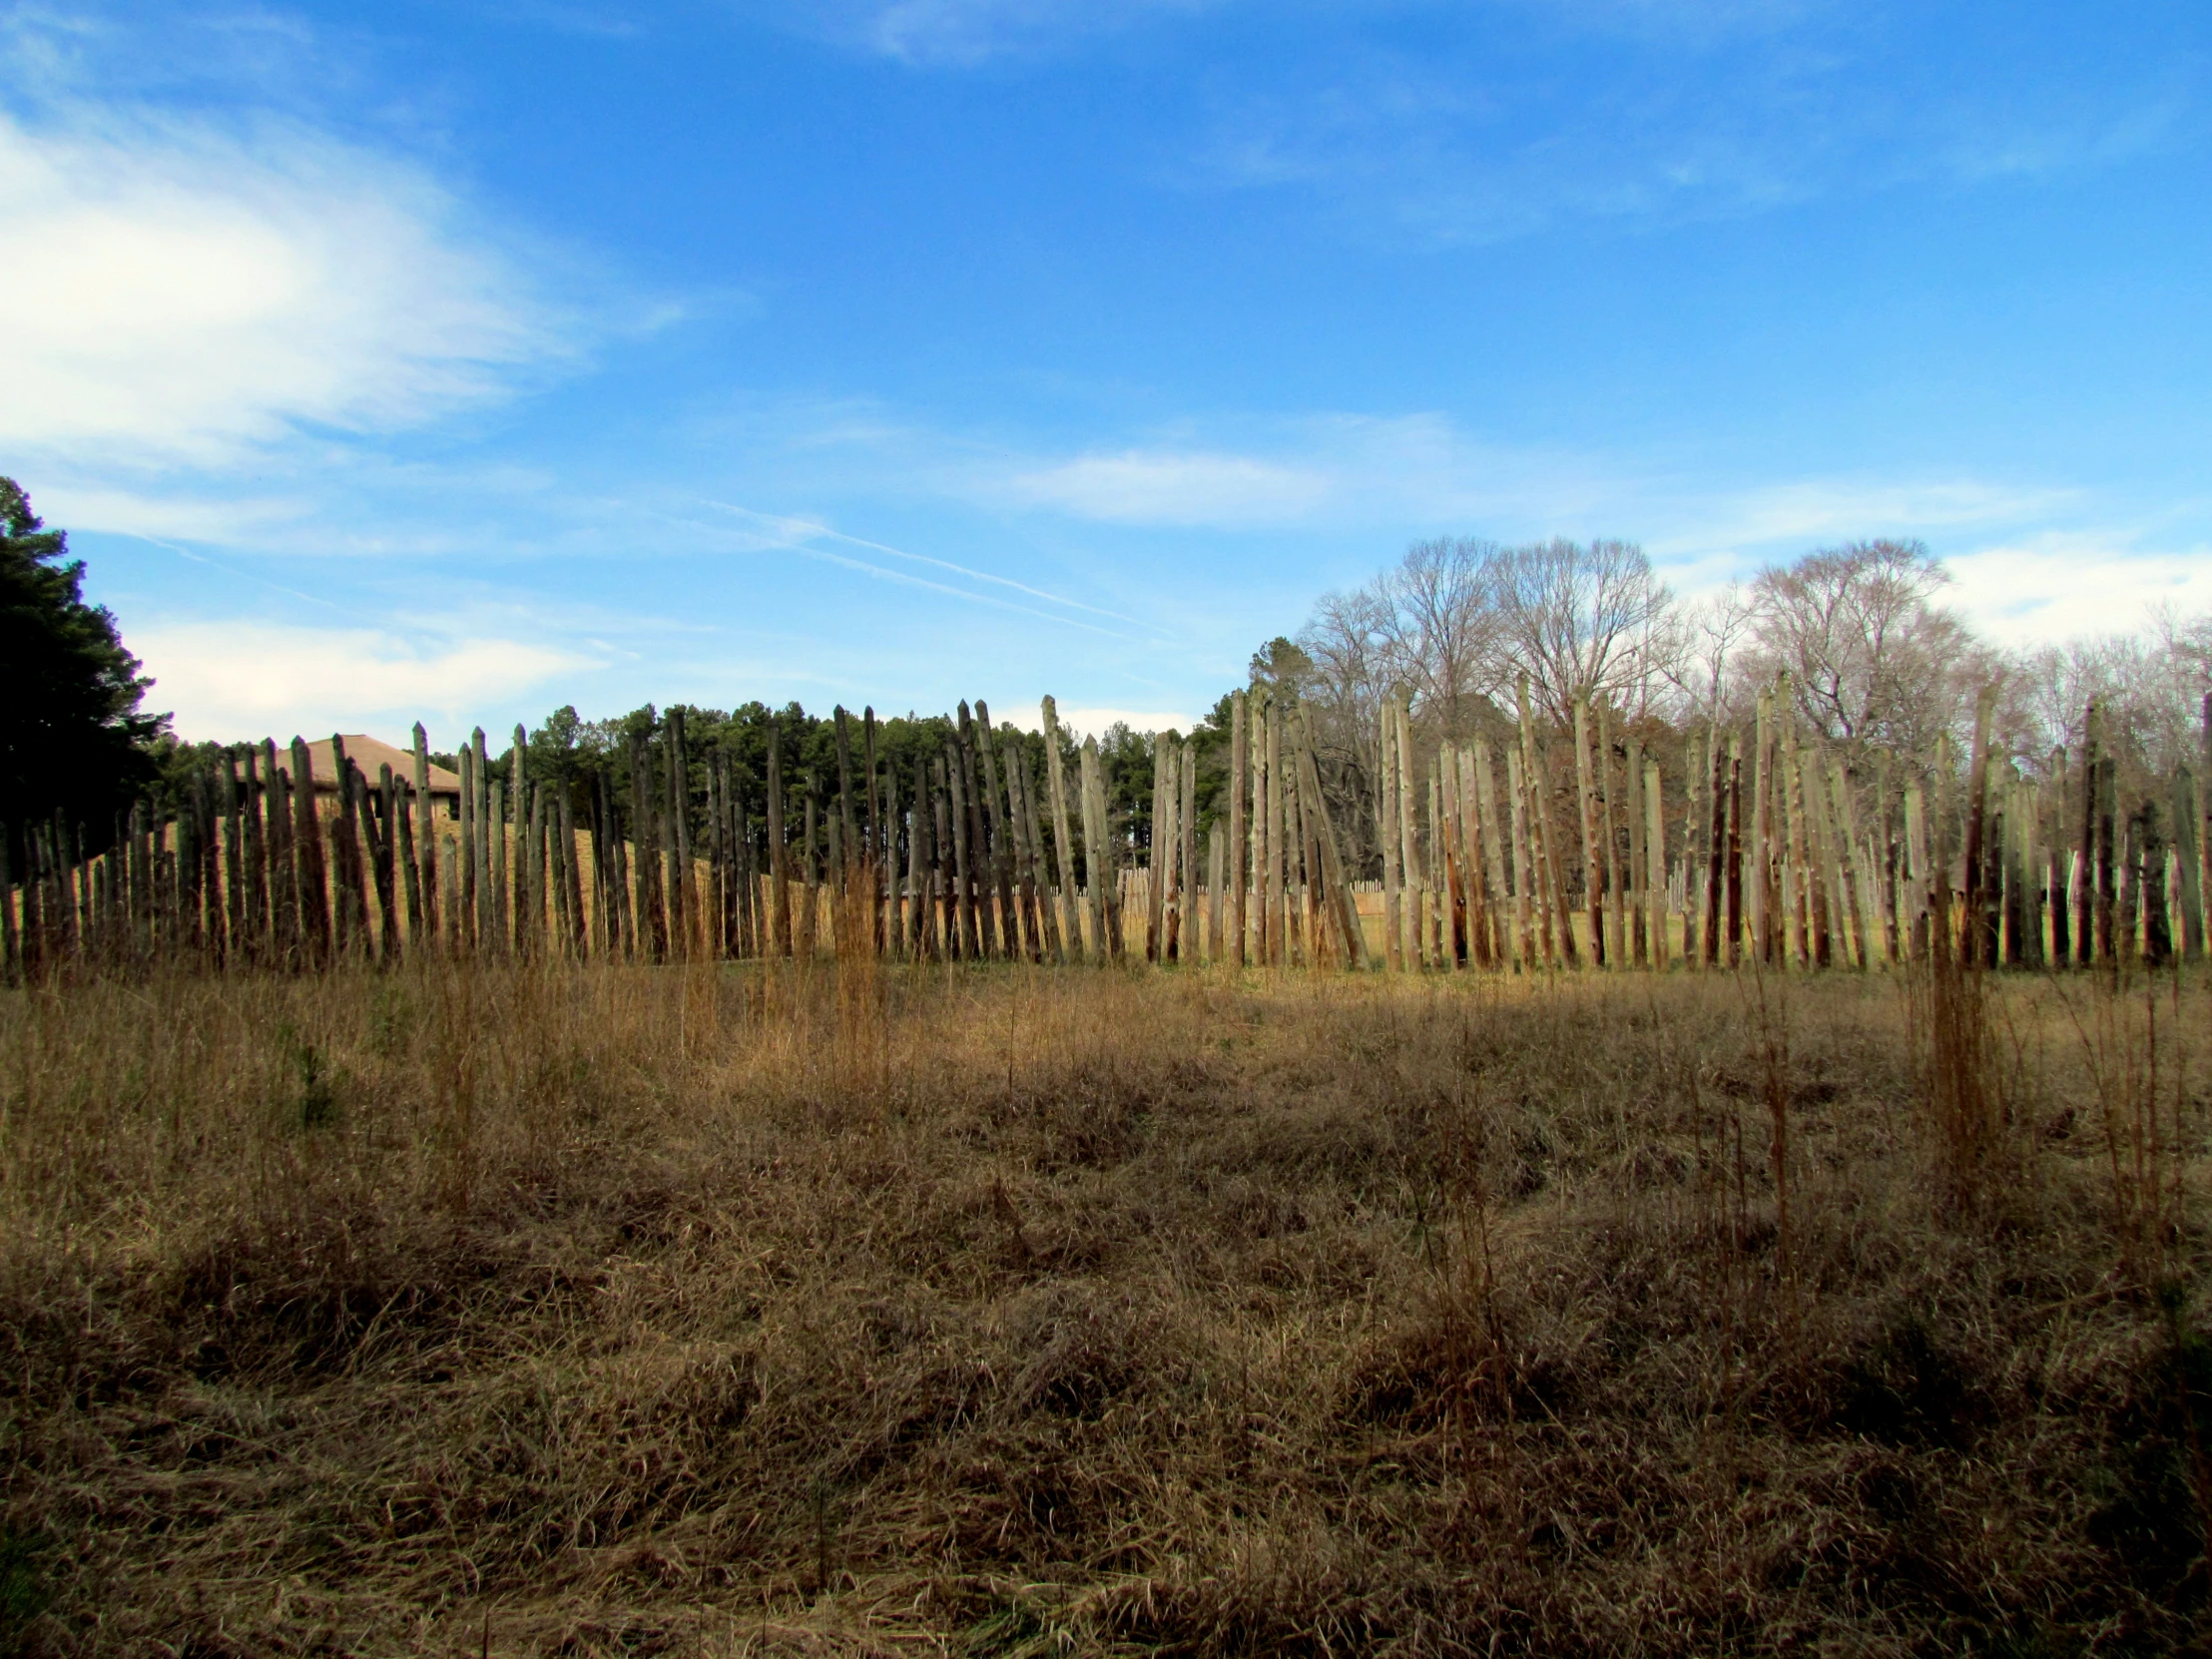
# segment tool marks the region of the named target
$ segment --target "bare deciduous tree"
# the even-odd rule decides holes
[[[1494,601],[1495,569],[1500,551],[1493,544],[1468,538],[1441,538],[1413,543],[1399,564],[1378,583],[1376,625],[1387,671],[1448,737],[1457,738],[1468,733],[1474,699],[1496,689],[1501,620]]]
[[[1596,540],[1586,544],[1556,539],[1502,550],[1494,564],[1500,643],[1513,667],[1528,672],[1534,697],[1551,720],[1567,722],[1577,699],[1634,692],[1633,703],[1646,702],[1672,599],[1639,546],[1619,540]]]
[[[1769,566],[1752,583],[1756,671],[1789,670],[1800,714],[1824,737],[1853,751],[1874,745],[1909,754],[1926,753],[1939,732],[1957,729],[1971,704],[1972,688],[1997,674],[2000,661],[1957,620],[1934,602],[1948,575],[1920,541],[1872,540],[1816,551],[1787,566]]]

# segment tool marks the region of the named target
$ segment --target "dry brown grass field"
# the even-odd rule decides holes
[[[1894,974],[1402,978],[970,967],[429,963],[380,974],[98,982],[0,995],[0,1648],[35,1654],[2074,1653],[2206,1651],[2212,1388],[2201,1295],[2212,989],[2202,978],[2005,977],[1940,998]]]

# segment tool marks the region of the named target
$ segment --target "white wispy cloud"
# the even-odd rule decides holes
[[[1069,707],[1056,710],[1060,723],[1079,738],[1103,735],[1110,726],[1121,724],[1136,732],[1176,731],[1188,734],[1197,724],[1197,718],[1183,712],[1098,707]],[[1035,730],[1041,727],[1041,712],[1022,723],[1025,729]]]
[[[1002,485],[1011,499],[1105,522],[1223,528],[1254,528],[1306,520],[1329,501],[1337,482],[1327,470],[1226,453],[1129,450],[1116,453],[1087,454],[1012,474]]]
[[[1946,602],[1985,634],[2006,644],[2039,644],[2092,635],[2135,632],[2145,627],[2151,607],[2167,603],[2185,615],[2212,614],[2212,546],[2198,545],[2180,549],[2145,548],[2128,532],[2087,530],[2041,534],[1950,556],[1946,562],[1953,578],[1945,593]]]
[[[428,713],[452,723],[565,675],[599,666],[599,659],[570,647],[509,638],[466,636],[439,638],[381,628],[294,626],[237,618],[146,627],[132,631],[130,644],[156,682],[147,706],[175,712],[177,730],[194,739],[230,740],[342,730],[400,731]]]
[[[794,28],[845,45],[921,67],[971,67],[1006,56],[1050,52],[1123,29],[1151,17],[1201,11],[1222,0],[830,0],[830,4],[775,7],[773,13]]]
[[[420,170],[281,118],[226,127],[148,112],[78,105],[35,123],[0,112],[0,222],[8,226],[8,256],[0,261],[0,313],[19,320],[0,333],[0,443],[59,461],[215,466],[304,430],[383,432],[419,424],[510,390],[518,374],[568,355],[575,344],[552,305],[459,202]]]

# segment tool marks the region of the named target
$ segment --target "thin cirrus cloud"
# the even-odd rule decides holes
[[[837,0],[826,6],[779,6],[776,15],[788,26],[837,44],[924,68],[970,68],[995,60],[1063,50],[1072,44],[1112,34],[1151,18],[1207,10],[1221,0]]]
[[[1932,15],[1827,5],[1764,8],[1624,2],[1583,8],[1498,4],[1488,14],[1547,26],[1486,30],[1414,55],[1373,39],[1312,74],[1219,93],[1183,183],[1198,189],[1301,191],[1369,238],[1438,246],[1499,244],[1574,222],[1641,229],[1740,217],[1812,201],[1924,183],[1969,185],[1994,178],[2080,174],[2202,142],[2206,63],[2165,49],[2152,24],[2106,31],[2058,69],[2006,53],[2002,25],[1944,27]],[[1602,37],[1634,34],[1641,50],[1617,52]]]
[[[571,353],[560,315],[452,196],[419,171],[282,119],[232,130],[153,114],[82,108],[36,125],[0,114],[0,222],[9,225],[9,257],[0,263],[0,314],[38,317],[38,327],[0,330],[0,441],[54,460],[208,467],[312,428],[371,434],[416,425],[509,391],[519,377]]]
[[[1084,455],[1014,473],[1000,485],[1006,496],[1017,503],[1050,508],[1081,518],[1134,525],[1239,529],[1291,524],[1309,519],[1328,504],[1336,483],[1325,470],[1230,453],[1128,450]]]

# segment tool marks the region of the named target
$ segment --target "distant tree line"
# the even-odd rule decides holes
[[[1398,561],[1358,588],[1324,595],[1298,633],[1268,641],[1249,661],[1248,689],[1305,705],[1319,737],[1324,785],[1362,868],[1377,857],[1378,712],[1399,697],[1409,701],[1418,741],[1427,748],[1509,736],[1523,687],[1536,721],[1564,730],[1578,701],[1609,709],[1616,735],[1635,735],[1677,781],[1688,734],[1747,722],[1755,698],[1785,673],[1798,716],[1857,773],[1874,753],[1930,761],[1941,738],[1962,749],[1979,687],[1999,686],[1994,736],[2024,777],[2053,779],[2083,742],[2086,709],[2097,706],[2100,750],[2137,778],[2159,776],[2192,759],[2212,678],[2212,617],[2153,611],[2143,632],[2011,653],[1979,638],[1940,602],[1948,573],[1920,541],[1868,540],[1815,551],[1696,602],[1673,595],[1635,542],[1550,540],[1514,545],[1446,536],[1413,542]],[[108,612],[82,598],[83,569],[13,481],[0,477],[0,820],[12,828],[59,815],[82,827],[88,852],[100,848],[119,810],[186,777],[216,745],[184,746],[142,704],[149,685]],[[753,702],[728,711],[688,705],[591,720],[564,704],[527,733],[528,776],[570,793],[581,812],[601,779],[626,813],[631,772],[621,761],[634,740],[656,749],[679,711],[698,783],[717,754],[756,792],[765,785],[772,740],[794,803],[834,801],[838,758],[832,717]],[[1112,815],[1128,842],[1149,844],[1154,735],[1117,724],[1098,735]],[[878,723],[877,757],[909,786],[917,764],[942,755],[952,720],[908,711]],[[1203,830],[1213,823],[1228,770],[1230,698],[1226,691],[1191,733]],[[993,718],[1043,761],[1031,705]],[[1074,739],[1063,731],[1063,763],[1075,763]]]

